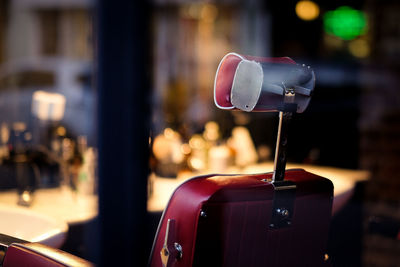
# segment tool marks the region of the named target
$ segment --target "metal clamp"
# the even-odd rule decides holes
[[[275,229],[291,226],[291,223],[294,210],[294,203],[296,190],[296,186],[294,182],[290,181],[277,181],[272,183],[274,187],[274,196],[273,205],[270,224],[269,227]]]

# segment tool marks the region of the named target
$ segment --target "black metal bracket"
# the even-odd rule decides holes
[[[295,183],[290,181],[284,180],[286,164],[286,154],[288,130],[292,116],[292,112],[296,109],[297,105],[292,103],[294,98],[294,94],[292,91],[288,90],[285,95],[285,100],[283,104],[283,110],[279,112],[279,123],[275,155],[274,166],[274,171],[272,179],[272,184],[274,187],[274,192],[273,205],[270,224],[269,227],[273,229],[277,229],[290,226],[291,225],[292,217],[294,210],[294,204],[296,189]]]
[[[274,194],[273,205],[270,224],[269,227],[273,229],[277,229],[291,226],[292,218],[294,210],[294,203],[296,191],[296,185],[294,182],[286,180],[287,181],[276,181],[271,184],[274,186]]]

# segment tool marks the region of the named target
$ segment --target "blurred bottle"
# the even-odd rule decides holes
[[[179,171],[182,167],[184,163],[185,156],[182,150],[182,140],[180,134],[170,128],[166,128],[163,133],[156,136],[153,143],[152,149],[152,153],[156,162],[154,164],[154,172],[158,175],[164,177],[176,177]]]
[[[95,194],[97,185],[96,173],[97,165],[97,151],[93,147],[89,147],[84,151],[82,159],[83,159],[83,163],[80,169],[78,176],[78,185],[77,192],[84,194]]]
[[[15,176],[17,184],[18,201],[17,204],[24,206],[30,206],[33,201],[33,194],[37,186],[40,174],[38,172],[37,166],[32,163],[28,152],[30,147],[31,135],[27,128],[26,124],[22,122],[14,122],[12,128],[11,141],[11,145],[13,148],[11,156],[11,159],[14,164],[15,168]]]
[[[189,146],[191,150],[190,157],[189,155],[188,162],[188,166],[194,171],[202,171],[206,169],[207,168],[208,152],[207,143],[203,136],[198,134],[195,134],[190,138],[189,142]]]
[[[235,162],[236,166],[240,167],[244,167],[251,164],[255,164],[257,162],[258,158],[257,152],[255,148],[254,144],[249,131],[246,127],[239,126],[232,129],[232,136],[229,141],[229,145],[235,150]]]
[[[232,165],[233,153],[232,151],[227,145],[223,144],[224,145],[220,145],[214,146],[209,149],[208,156],[208,168],[210,172],[222,173],[224,172]]]

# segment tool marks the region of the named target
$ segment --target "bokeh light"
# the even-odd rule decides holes
[[[349,52],[354,56],[358,58],[365,58],[369,56],[370,54],[370,48],[369,44],[366,40],[362,39],[358,39],[350,42],[348,48],[349,48]]]
[[[334,35],[344,40],[352,40],[357,37],[367,32],[367,25],[366,18],[365,14],[361,11],[352,8],[347,6],[343,6],[332,11],[326,12],[324,16],[324,28],[327,33]]]
[[[295,8],[297,16],[301,19],[303,20],[310,21],[316,19],[319,15],[320,12],[319,7],[315,2],[311,1],[300,1],[296,4],[296,8]]]

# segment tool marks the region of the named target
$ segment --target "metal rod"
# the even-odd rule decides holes
[[[284,181],[286,162],[286,151],[287,145],[288,127],[292,116],[292,112],[285,112],[279,111],[279,122],[277,138],[275,154],[274,165],[274,172],[272,178],[273,182],[280,181]]]
[[[283,115],[283,111],[279,112],[279,119],[278,130],[276,144],[275,152],[274,163],[274,177],[277,167],[278,158],[279,150],[279,146],[281,134],[282,123]]]

